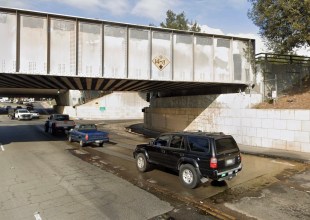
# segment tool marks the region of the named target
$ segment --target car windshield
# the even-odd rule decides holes
[[[216,150],[218,155],[227,153],[238,152],[239,150],[239,149],[234,139],[232,138],[223,138],[215,140],[216,146]]]
[[[28,110],[24,109],[20,110],[19,109],[19,113],[29,113]]]

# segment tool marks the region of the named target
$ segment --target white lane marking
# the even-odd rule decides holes
[[[274,160],[271,161],[271,162],[285,165],[292,166],[296,166],[287,162],[282,162]]]
[[[38,220],[42,220],[41,216],[40,216],[39,212],[35,212],[34,215],[35,219]]]
[[[1,145],[1,150],[4,151],[5,151],[5,150],[2,144]]]

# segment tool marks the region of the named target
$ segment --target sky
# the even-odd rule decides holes
[[[93,18],[110,21],[143,25],[153,24],[157,26],[166,19],[166,10],[171,10],[177,13],[185,12],[186,18],[190,21],[196,21],[201,27],[203,32],[211,34],[218,34],[250,38],[256,40],[256,53],[264,52],[268,52],[262,40],[258,34],[259,30],[247,16],[247,12],[251,8],[251,4],[246,0],[0,0],[0,7],[8,7],[68,15],[80,17]],[[310,52],[305,49],[296,52],[301,55],[309,55]]]

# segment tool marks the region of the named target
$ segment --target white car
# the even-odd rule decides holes
[[[31,120],[32,118],[32,114],[26,109],[17,109],[15,112],[15,118],[19,120],[28,120],[26,119]]]
[[[40,116],[39,112],[36,110],[30,110],[30,112],[32,116],[32,118],[39,118]]]

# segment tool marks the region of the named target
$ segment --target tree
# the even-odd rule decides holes
[[[188,30],[198,32],[202,31],[196,21],[193,25],[192,22],[189,26],[188,18],[187,20],[184,12],[183,12],[179,14],[174,13],[172,10],[168,10],[166,13],[166,19],[165,23],[163,22],[160,23],[160,26],[164,28],[168,28],[182,30]]]
[[[247,0],[252,4],[252,8],[248,12],[248,16],[260,30],[259,32],[262,37],[267,40],[267,46],[275,52],[282,53],[287,53],[292,52],[294,48],[299,48],[305,46],[310,46],[310,1],[308,0]]]
[[[189,30],[195,32],[201,32],[201,29],[197,22],[195,21],[193,24],[191,21]]]

